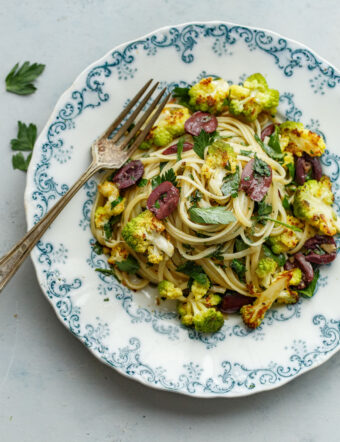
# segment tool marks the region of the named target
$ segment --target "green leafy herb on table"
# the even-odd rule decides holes
[[[18,63],[16,64],[7,76],[5,80],[6,84],[6,90],[9,92],[15,93],[19,95],[29,95],[35,92],[36,88],[33,83],[37,78],[44,71],[45,65],[36,63],[31,64],[27,61],[25,61],[20,68]]]
[[[30,160],[31,160],[32,152],[37,135],[37,127],[32,123],[28,125],[19,121],[18,122],[18,129],[17,138],[11,140],[11,147],[13,151],[21,151],[13,156],[12,159],[13,168],[18,169],[23,171],[27,171]],[[28,156],[27,155],[26,159],[22,152],[30,152]]]

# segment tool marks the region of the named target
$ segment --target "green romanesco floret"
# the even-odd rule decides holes
[[[224,320],[223,314],[210,305],[204,297],[197,301],[194,296],[191,293],[186,300],[178,304],[178,312],[180,316],[182,324],[186,326],[193,326],[198,332],[207,333],[215,333],[223,326]]]
[[[306,181],[303,185],[298,187],[295,193],[293,207],[295,216],[300,219],[305,221],[326,235],[332,236],[339,232],[340,232],[340,225],[338,217],[332,207],[334,196],[332,192],[331,183],[329,177],[323,176],[320,181],[312,180]]]
[[[285,253],[292,249],[296,247],[300,240],[302,236],[302,232],[294,231],[288,228],[284,228],[283,232],[281,234],[269,237],[268,241],[271,247],[272,251],[276,254]],[[304,224],[300,220],[296,218],[291,215],[287,215],[286,223],[296,227],[302,229],[304,228]]]
[[[292,270],[292,277],[289,282],[289,287],[282,290],[278,297],[277,296],[276,302],[279,304],[293,304],[299,301],[299,293],[296,291],[290,288],[290,286],[297,286],[302,280],[302,272],[300,268],[295,268],[293,269]],[[278,276],[280,275],[279,273]]]
[[[222,112],[226,108],[225,101],[228,95],[229,87],[228,83],[222,79],[214,79],[211,77],[207,77],[209,78],[204,78],[190,88],[189,92],[190,99],[189,104],[194,110],[199,111],[208,112],[213,114],[217,114]]]
[[[301,157],[304,152],[313,157],[322,155],[325,150],[326,146],[322,136],[305,128],[303,124],[299,122],[287,121],[280,125],[280,144],[282,149],[286,151]]]
[[[184,107],[180,107],[180,108],[169,105],[164,108],[159,117],[142,144],[138,147],[141,149],[149,149],[152,145],[159,146],[164,146],[170,143],[171,141],[185,133],[184,125],[186,120],[190,117],[190,113],[188,109]]]
[[[183,296],[183,293],[181,289],[175,286],[172,282],[166,280],[162,280],[158,285],[158,290],[161,297],[161,298],[172,299],[177,299]]]
[[[161,234],[165,229],[164,223],[156,218],[151,211],[146,210],[128,222],[123,228],[122,233],[123,238],[128,245],[134,250],[139,253],[147,253],[148,261],[154,264],[161,262],[164,258],[164,253],[171,258],[174,252],[174,247],[170,241],[165,236]]]
[[[209,278],[206,278],[204,282],[205,283],[199,283],[198,281],[194,280],[191,287],[191,292],[196,300],[200,300],[202,297],[206,295],[210,287],[210,282]]]
[[[237,116],[242,115],[248,121],[254,121],[263,110],[267,110],[274,114],[276,113],[276,108],[279,103],[279,93],[277,90],[269,88],[266,80],[260,73],[256,73],[247,78],[244,82],[243,86],[235,85],[230,85],[228,100],[230,113]]]
[[[205,160],[200,173],[209,181],[208,185],[210,190],[217,195],[222,195],[221,188],[225,177],[231,173],[235,173],[237,166],[237,155],[233,148],[226,142],[222,140],[218,140],[208,147]]]
[[[258,295],[254,303],[242,307],[240,311],[244,322],[249,328],[257,328],[261,323],[266,313],[280,296],[283,291],[289,289],[292,280],[295,284],[297,274],[296,269],[294,269],[280,272],[272,283],[268,288]]]
[[[114,265],[118,262],[120,262],[124,261],[128,258],[129,254],[128,250],[120,243],[111,248],[110,256],[108,259],[108,263],[112,265]]]
[[[121,198],[117,186],[112,182],[107,180],[102,183],[98,185],[98,191],[106,200],[105,205],[97,207],[95,214],[95,224],[97,228],[102,228],[109,220],[112,216],[116,216],[123,212],[125,207],[125,198]]]
[[[222,300],[222,297],[216,294],[211,294],[213,293],[206,295],[204,299],[205,305],[208,307],[212,307],[216,306],[220,304]]]
[[[278,266],[275,260],[269,257],[265,257],[265,258],[260,259],[258,265],[256,269],[256,273],[260,280],[260,284],[265,287],[269,286],[273,276]]]

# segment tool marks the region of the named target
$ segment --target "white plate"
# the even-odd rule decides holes
[[[310,300],[302,300],[298,304],[272,309],[258,330],[250,331],[244,327],[239,316],[232,316],[218,333],[206,336],[182,327],[172,311],[157,307],[150,292],[133,293],[110,278],[93,270],[107,265],[105,259],[92,251],[89,217],[96,186],[94,178],[78,194],[54,223],[31,254],[42,289],[64,325],[86,345],[96,357],[121,373],[152,387],[200,397],[235,397],[275,388],[327,360],[340,347],[340,296],[337,288],[340,271],[340,260],[322,268],[317,295]],[[339,212],[339,158],[337,154],[338,132],[335,117],[340,114],[339,72],[323,59],[304,46],[272,32],[220,22],[186,24],[163,28],[132,42],[121,45],[87,68],[61,97],[36,144],[28,174],[25,201],[29,228],[40,218],[81,174],[90,163],[89,145],[105,129],[126,103],[150,77],[161,81],[161,85],[184,85],[212,73],[234,82],[242,81],[249,74],[260,72],[266,76],[271,87],[279,90],[281,94],[279,112],[288,119],[299,119],[308,127],[324,135],[329,149],[323,157],[324,171],[331,176],[336,196],[335,205]]]

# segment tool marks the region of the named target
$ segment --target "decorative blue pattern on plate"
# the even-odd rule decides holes
[[[271,309],[261,327],[253,331],[244,327],[238,316],[231,317],[216,335],[204,335],[182,327],[171,309],[157,307],[148,291],[134,293],[117,283],[115,279],[94,271],[94,268],[107,266],[105,258],[92,252],[89,218],[97,181],[92,179],[65,210],[32,253],[40,284],[62,322],[101,360],[126,375],[154,387],[202,397],[221,396],[233,397],[274,388],[327,360],[340,346],[340,320],[332,315],[339,309],[339,301],[333,296],[339,264],[323,267],[317,294],[312,300],[301,300],[298,304]],[[305,47],[271,32],[231,24],[214,22],[183,25],[162,29],[140,39],[120,46],[86,69],[59,101],[46,127],[38,139],[29,171],[25,199],[29,226],[36,222],[68,188],[88,164],[90,143],[110,123],[113,117],[147,78],[152,75],[170,88],[177,84],[184,86],[196,79],[215,73],[235,82],[241,82],[249,74],[261,70],[281,93],[279,111],[286,119],[301,120],[311,129],[327,137],[328,149],[322,160],[325,172],[331,176],[335,193],[335,208],[340,211],[339,173],[340,158],[334,151],[337,134],[332,125],[332,116],[338,111],[340,74],[333,67]]]

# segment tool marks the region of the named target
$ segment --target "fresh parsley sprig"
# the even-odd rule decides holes
[[[202,129],[199,135],[193,137],[194,141],[194,144],[193,149],[196,153],[201,159],[204,159],[204,156],[205,148],[213,143],[217,136],[218,136],[218,132],[214,131],[213,133],[208,133],[206,132]]]
[[[168,170],[164,173],[165,174],[154,176],[151,180],[152,189],[156,188],[159,185],[163,182],[165,181],[169,181],[175,186],[177,186],[176,175],[173,169],[172,168]]]
[[[13,151],[20,151],[12,157],[12,164],[14,169],[18,169],[26,172],[32,156],[32,152],[37,135],[37,127],[32,123],[28,125],[19,121],[18,122],[18,129],[17,138],[11,140],[10,144]],[[22,152],[30,152],[28,156],[25,157]]]
[[[33,82],[41,75],[45,68],[45,65],[36,63],[30,64],[30,62],[26,61],[19,68],[19,62],[14,66],[7,76],[5,80],[6,84],[6,91],[14,93],[20,95],[29,95],[35,92],[37,88],[34,86]]]

